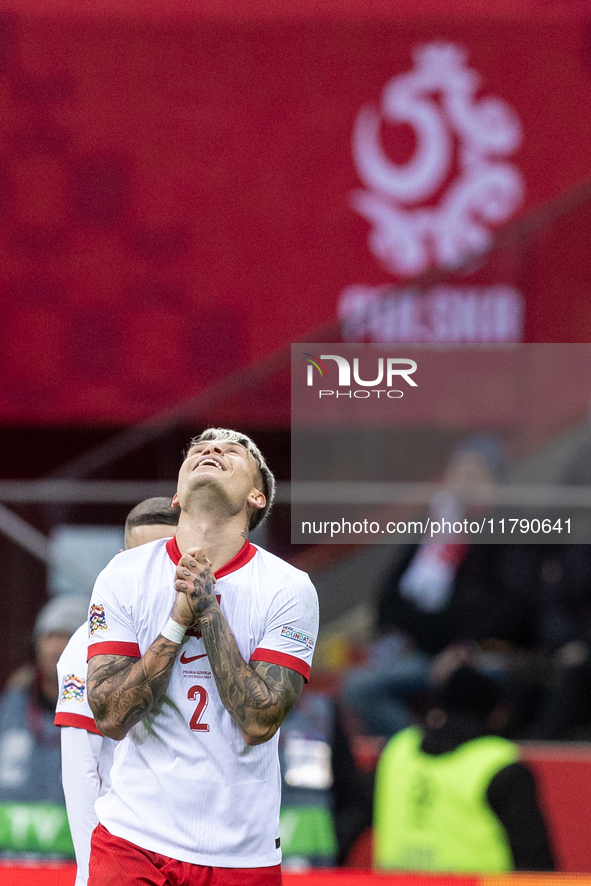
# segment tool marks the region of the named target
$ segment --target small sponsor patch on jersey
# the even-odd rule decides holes
[[[281,630],[281,636],[302,644],[308,648],[313,649],[315,641],[314,637],[296,629],[289,625],[284,625]]]
[[[89,616],[90,636],[92,636],[98,631],[108,630],[108,626],[105,615],[104,606],[101,604],[92,604],[90,610]]]
[[[61,702],[73,701],[80,702],[84,702],[85,679],[76,675],[66,675],[63,681],[61,697]]]

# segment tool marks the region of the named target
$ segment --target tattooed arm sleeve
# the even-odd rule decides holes
[[[118,655],[104,654],[95,655],[88,661],[88,700],[94,715],[95,721],[102,734],[116,740],[124,738],[128,731],[154,708],[168,684],[179,645],[159,635],[141,658]]]
[[[296,703],[303,687],[304,677],[298,669],[309,670],[295,655],[282,655],[279,662],[272,663],[265,658],[269,652],[273,661],[273,648],[265,650],[259,646],[249,665],[242,657],[234,636],[216,598],[211,564],[200,548],[193,548],[184,554],[177,565],[175,585],[179,620],[185,617],[199,625],[212,671],[222,702],[242,734],[247,744],[256,745],[268,741],[277,731],[285,717]],[[311,608],[311,622],[317,623],[317,598],[310,583],[314,599],[305,596],[301,603],[302,608]],[[311,637],[284,624],[284,632],[296,634],[304,644]],[[280,606],[270,617],[270,627],[288,611]],[[282,599],[279,588],[273,601]],[[293,661],[296,669],[288,666]],[[294,594],[287,592],[288,598]]]
[[[276,733],[284,719],[299,698],[304,682],[303,676],[290,668],[261,661],[249,665],[243,659],[229,626],[219,606],[214,606],[200,619],[201,631],[216,684],[223,703],[241,732],[247,745],[256,745],[266,742]]]

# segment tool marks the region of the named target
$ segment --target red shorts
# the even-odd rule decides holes
[[[92,835],[88,886],[282,886],[281,865],[258,868],[223,868],[202,866],[176,860],[142,848],[130,842],[115,836],[99,823]]]

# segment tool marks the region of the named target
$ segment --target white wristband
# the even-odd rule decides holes
[[[160,632],[161,635],[167,639],[178,644],[181,644],[186,633],[187,627],[179,624],[171,618]]]

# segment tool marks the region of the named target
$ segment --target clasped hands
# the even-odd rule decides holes
[[[218,606],[214,589],[216,580],[213,573],[211,562],[199,546],[188,550],[181,558],[176,568],[174,585],[176,596],[171,615],[176,622],[187,627],[198,627],[201,617],[213,606]]]

